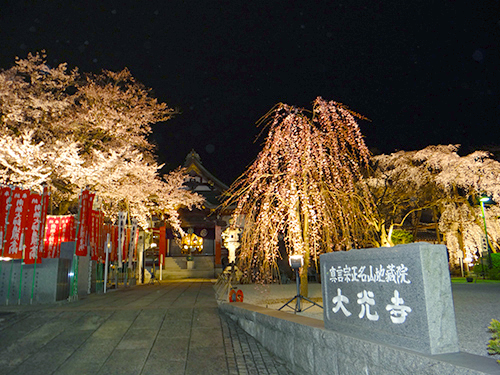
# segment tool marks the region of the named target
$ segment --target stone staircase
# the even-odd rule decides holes
[[[189,269],[188,270],[186,257],[166,257],[163,271],[162,272],[162,280],[173,279],[200,278],[216,278],[214,266],[214,256],[197,256],[193,257],[194,261],[194,265],[193,269]],[[159,269],[156,273],[157,279],[160,279]]]

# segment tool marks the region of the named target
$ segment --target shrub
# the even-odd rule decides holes
[[[499,354],[500,354],[500,322],[497,320],[493,319],[490,326],[488,327],[489,329],[492,333],[492,338],[489,342],[488,347],[488,353],[492,355]],[[500,364],[500,359],[496,361]]]
[[[500,280],[500,253],[492,253],[491,255],[492,267],[490,268],[488,264],[488,256],[484,257],[484,270],[485,274],[489,279],[496,280]],[[473,271],[478,275],[482,275],[483,270],[483,266],[479,260],[474,266]]]
[[[392,234],[391,239],[394,244],[394,245],[410,243],[414,241],[413,235],[409,232],[405,230],[401,229],[397,229],[392,232]]]

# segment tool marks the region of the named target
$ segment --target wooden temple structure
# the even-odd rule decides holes
[[[166,242],[160,240],[159,246],[166,246],[165,252],[166,256],[162,266],[162,279],[173,278],[215,277],[222,272],[222,265],[226,263],[227,251],[223,246],[221,234],[228,225],[232,210],[223,211],[221,207],[224,192],[230,188],[218,179],[203,166],[199,154],[192,150],[187,156],[184,164],[188,177],[184,185],[192,191],[202,195],[206,200],[200,209],[179,208],[182,229],[189,234],[182,239],[182,245],[175,239],[171,229],[167,227],[165,231]]]

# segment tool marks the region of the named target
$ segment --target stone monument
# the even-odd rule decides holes
[[[420,242],[387,248],[362,249],[324,254],[320,256],[325,328],[360,338],[405,348],[428,354],[454,353],[459,351],[446,249],[445,245],[436,245]]]

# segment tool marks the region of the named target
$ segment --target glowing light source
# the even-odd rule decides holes
[[[189,228],[188,233],[182,237],[181,242],[183,252],[186,253],[190,254],[193,252],[201,252],[203,249],[203,238],[200,237],[195,234],[192,228]]]

